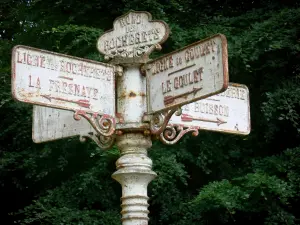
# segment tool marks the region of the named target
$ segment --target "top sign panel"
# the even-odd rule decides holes
[[[102,53],[112,58],[117,56],[127,58],[139,57],[148,51],[150,47],[157,44],[162,43],[168,38],[169,33],[169,29],[166,23],[162,21],[154,20],[151,21],[151,14],[147,12],[130,11],[130,12],[120,17],[116,18],[113,24],[113,29],[106,32],[98,39],[97,46],[98,50]]]
[[[217,94],[226,90],[228,86],[228,66],[227,45],[227,41],[224,35],[219,34],[207,39],[199,41],[167,55],[163,56],[148,63],[146,71],[147,76],[148,108],[150,114],[154,113],[186,104]]]
[[[115,94],[114,67],[110,65],[88,60],[51,52],[24,46],[17,46],[13,48],[12,63],[12,94],[17,100],[33,104],[75,111],[82,110],[92,113],[106,114],[115,116]]]

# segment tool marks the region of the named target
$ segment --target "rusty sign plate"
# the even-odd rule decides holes
[[[182,114],[179,116],[173,115],[168,123],[173,124],[180,124],[186,127],[195,126],[199,126],[201,130],[220,131],[218,132],[231,133],[245,135],[250,134],[250,116],[249,93],[247,86],[240,84],[230,83],[228,88],[225,92],[191,103],[187,105],[182,106]]]
[[[40,106],[33,106],[33,121],[32,138],[35,143],[39,143],[49,141],[70,137],[81,135],[86,135],[91,132],[96,133],[96,131],[92,127],[86,119],[77,120],[73,119],[74,112],[66,110],[52,108],[48,107]]]
[[[219,34],[212,37],[197,42],[171,53],[149,62],[146,66],[148,101],[148,109],[150,114],[151,114],[195,101],[225,91],[228,86],[228,67],[227,44],[226,36]]]
[[[165,22],[157,20],[151,20],[152,17],[150,13],[141,11],[131,11],[115,19],[113,25],[113,29],[106,32],[98,38],[97,46],[98,50],[103,54],[108,56],[112,58],[117,56],[129,58],[138,57],[148,52],[151,47],[157,44],[163,43],[167,39],[169,34],[169,30],[168,26]]]
[[[114,67],[110,65],[88,60],[51,52],[21,45],[13,47],[12,62],[12,93],[15,98],[20,101],[34,104],[47,106],[76,111],[77,110],[83,110],[87,112],[102,114],[115,115],[115,88]]]

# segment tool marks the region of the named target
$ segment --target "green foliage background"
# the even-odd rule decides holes
[[[4,224],[52,224],[56,225],[79,224],[89,225],[96,224],[120,224],[120,203],[121,187],[110,176],[115,170],[114,164],[119,155],[119,151],[115,148],[104,152],[91,142],[81,144],[77,138],[63,140],[42,144],[33,144],[31,139],[32,107],[12,100],[10,83],[11,51],[14,45],[21,44],[96,60],[103,61],[103,57],[97,51],[95,46],[97,38],[105,31],[112,28],[112,23],[114,19],[131,9],[149,11],[155,19],[161,19],[168,23],[171,29],[170,37],[163,45],[163,51],[153,54],[153,58],[217,33],[222,33],[226,35],[228,42],[230,81],[247,85],[250,91],[252,132],[246,137],[201,131],[198,137],[187,136],[177,145],[167,147],[156,141],[149,153],[158,176],[149,186],[150,206],[150,224],[192,225],[197,224],[243,224],[247,222],[254,224],[299,224],[300,160],[300,5],[298,0],[261,0],[245,1],[229,0],[225,1],[211,0],[171,0],[155,1],[97,0],[85,1],[63,0],[2,0],[0,7],[0,149],[0,179],[1,219]]]

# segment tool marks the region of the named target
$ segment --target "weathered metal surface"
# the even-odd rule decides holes
[[[145,67],[147,79],[148,104],[149,114],[153,114],[158,112],[176,107],[214,95],[223,91],[228,87],[228,66],[227,45],[227,41],[224,35],[219,34],[212,37],[200,41],[149,62]]]
[[[151,116],[150,123],[150,129],[152,134],[154,135],[158,135],[162,133],[165,129],[167,126],[169,121],[173,114],[177,112],[177,114],[179,115],[181,114],[181,110],[179,110],[176,108],[175,108],[166,112],[160,113],[155,114]],[[178,112],[176,111],[179,111],[179,114]]]
[[[103,150],[107,150],[112,148],[115,142],[115,135],[108,136],[108,137],[100,135],[94,134],[96,133],[89,133],[80,136],[80,140],[81,142],[85,142],[87,139],[88,138],[92,140],[97,144],[99,148]]]
[[[84,59],[78,58],[56,53],[25,46],[15,46],[13,50],[12,61],[12,91],[14,98],[20,101],[28,103],[70,110],[83,110],[90,113],[97,113],[101,115],[106,114],[114,116],[115,112],[115,91],[114,66]]]
[[[88,138],[93,140],[101,149],[109,149],[114,143],[114,135],[107,137],[98,134],[88,121],[84,119],[80,120],[74,120],[74,112],[66,110],[59,109],[41,106],[33,106],[33,121],[32,138],[35,143],[40,143],[69,137],[80,136],[80,140],[84,141]]]
[[[112,136],[110,135],[114,134],[116,127],[116,123],[115,118],[111,116],[106,114],[102,115],[102,116],[97,113],[92,114],[86,113],[86,112],[82,110],[79,110],[75,112],[74,117],[75,120],[81,120],[82,117],[88,121],[95,130],[96,130],[97,134],[107,137]]]
[[[182,106],[182,114],[179,116],[173,115],[169,121],[169,124],[173,125],[177,124],[186,127],[194,126],[198,126],[202,130],[206,130],[245,135],[249,134],[251,129],[250,120],[250,114],[249,91],[247,86],[239,84],[234,83],[230,83],[228,89],[224,92],[196,102],[191,103],[187,105]]]
[[[77,121],[73,118],[74,112],[66,110],[57,109],[48,107],[38,106],[33,106],[33,122],[32,137],[34,142],[37,143],[45,142],[70,137],[82,135],[86,135],[90,133],[96,133],[96,132],[89,123],[85,120],[81,120]]]
[[[192,126],[186,127],[182,125],[178,124],[168,124],[159,137],[161,141],[165,144],[171,145],[177,143],[183,136],[185,134],[191,131],[193,136],[197,136],[199,134],[198,129],[199,131],[199,127],[195,126]]]
[[[147,149],[151,148],[152,142],[150,136],[145,136],[140,133],[129,133],[117,137],[116,143],[122,155],[116,162],[117,171],[111,176],[122,185],[122,195],[121,199],[122,203],[121,205],[122,209],[121,213],[122,215],[122,225],[147,225],[149,220],[148,215],[148,205],[147,186],[157,175],[152,169],[152,160],[147,155]]]
[[[98,50],[103,54],[111,58],[117,57],[128,58],[134,58],[142,56],[145,54],[150,54],[156,45],[162,43],[167,39],[169,34],[169,30],[168,26],[165,22],[156,20],[151,20],[152,17],[150,13],[141,11],[131,11],[115,19],[113,25],[113,29],[106,32],[98,38],[97,46]]]
[[[147,110],[146,97],[146,78],[140,74],[140,71],[138,67],[128,67],[124,68],[124,72],[122,76],[117,78],[117,84],[118,82],[117,91],[117,115],[120,123],[117,124],[117,129],[136,130],[143,130],[146,126],[149,128],[148,124],[142,122],[142,118],[144,114]]]
[[[150,121],[150,130],[152,134],[158,136],[161,141],[165,144],[171,145],[176,143],[182,138],[185,133],[192,132],[193,137],[198,135],[199,126],[191,126],[187,127],[180,124],[169,124],[169,119],[174,115],[179,116],[183,113],[182,112],[181,108],[175,108],[166,112],[158,113],[155,114],[151,116]]]

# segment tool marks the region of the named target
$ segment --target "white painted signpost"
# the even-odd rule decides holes
[[[97,48],[110,62],[105,64],[24,46],[17,46],[13,49],[12,64],[12,94],[18,101],[34,104],[33,125],[33,140],[37,143],[80,135],[82,141],[87,137],[95,141],[100,148],[109,149],[115,142],[121,153],[121,157],[116,161],[117,171],[111,176],[122,185],[122,225],[148,225],[147,184],[157,176],[152,169],[152,161],[147,155],[147,151],[152,145],[152,136],[158,136],[165,144],[175,144],[187,131],[197,135],[200,129],[239,134],[250,134],[249,93],[246,86],[235,84],[229,86],[226,37],[220,34],[195,43],[169,54],[150,61],[149,56],[152,51],[161,48],[160,44],[168,38],[169,28],[163,21],[151,20],[151,15],[147,12],[130,11],[113,22],[113,29],[103,34],[97,42]]]

